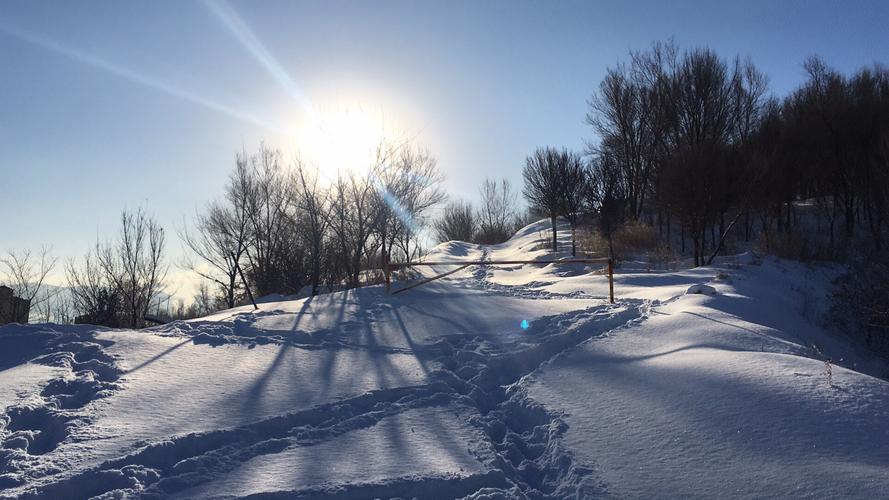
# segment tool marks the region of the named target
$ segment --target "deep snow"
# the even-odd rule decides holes
[[[655,272],[626,261],[615,276],[617,304],[606,303],[607,279],[600,270],[573,264],[475,266],[393,297],[377,286],[305,299],[262,302],[259,312],[246,307],[143,331],[52,325],[0,326],[0,497],[82,498],[91,496],[320,498],[416,497],[423,498],[691,497],[882,496],[889,486],[889,393],[885,365],[820,326],[820,315],[827,307],[826,291],[837,270],[748,255],[721,259],[716,266],[672,272]],[[486,247],[457,242],[443,243],[428,256],[429,260],[530,259],[546,257],[546,222],[530,225],[505,244]]]

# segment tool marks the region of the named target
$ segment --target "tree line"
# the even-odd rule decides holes
[[[823,248],[822,257],[839,259],[850,246],[879,252],[884,246],[889,214],[889,71],[880,65],[864,68],[846,77],[815,56],[803,63],[808,79],[782,100],[769,93],[768,78],[748,59],[723,59],[708,47],[682,51],[673,43],[664,41],[644,51],[631,52],[628,62],[611,67],[588,103],[587,122],[596,134],[583,153],[548,147],[538,149],[525,161],[523,194],[534,211],[553,220],[552,248],[556,251],[555,218],[565,217],[574,231],[578,221],[594,224],[608,240],[624,221],[653,225],[669,246],[678,243],[680,256],[690,251],[695,266],[710,263],[734,228],[745,241],[761,235],[769,251],[775,251],[784,236],[803,230]],[[817,228],[805,228],[800,209],[812,205]]]
[[[479,189],[479,202],[477,207],[470,202],[460,200],[452,201],[442,208],[440,215],[433,221],[432,228],[436,239],[441,242],[453,240],[481,244],[496,244],[506,241],[518,230],[532,221],[534,215],[519,207],[518,196],[507,179],[496,180],[488,178],[484,180]]]
[[[382,259],[415,259],[422,251],[421,231],[428,225],[432,208],[444,201],[443,176],[429,151],[409,144],[380,145],[366,171],[342,171],[334,178],[321,178],[320,170],[297,157],[286,161],[280,151],[261,145],[254,154],[239,153],[221,196],[198,211],[189,227],[180,230],[179,236],[191,254],[180,266],[192,270],[204,280],[191,308],[179,303],[172,316],[198,315],[243,304],[249,289],[255,296],[306,294],[311,296],[337,289],[353,288],[380,280]],[[170,267],[165,258],[166,233],[146,210],[123,211],[118,239],[96,244],[84,257],[67,262],[66,275],[80,321],[111,326],[141,327],[151,322],[151,314],[166,297],[164,282]]]

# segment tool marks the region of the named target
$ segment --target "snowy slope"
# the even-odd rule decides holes
[[[882,378],[886,366],[822,330],[818,321],[833,270],[743,255],[708,268],[653,274],[628,265],[616,274],[617,305],[606,303],[607,279],[599,269],[574,264],[475,266],[393,297],[380,286],[236,309],[140,332],[53,325],[0,327],[0,405],[5,408],[0,433],[0,497],[83,498],[92,496],[320,498],[417,497],[421,498],[759,496],[878,496],[889,488],[889,385]],[[507,243],[486,247],[456,242],[439,245],[428,260],[549,259],[545,221],[527,226]],[[716,295],[686,294],[691,286],[712,285]],[[450,270],[445,266],[420,271],[429,275]],[[823,362],[827,355],[848,368]]]
[[[638,326],[586,344],[555,359],[527,380],[530,397],[562,415],[568,427],[564,440],[576,459],[596,469],[610,494],[620,497],[736,497],[883,498],[889,490],[889,390],[886,381],[833,365],[828,379],[827,366],[808,345],[822,336],[798,315],[797,298],[784,286],[774,286],[764,294],[751,293],[774,268],[739,270],[736,284],[717,284],[718,295],[682,295],[672,300],[652,304],[648,318]]]

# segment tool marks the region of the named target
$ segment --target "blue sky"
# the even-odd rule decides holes
[[[819,53],[834,67],[847,72],[876,61],[889,62],[889,2],[516,2],[325,2],[231,1],[220,8],[231,9],[265,50],[265,64],[205,3],[184,1],[37,2],[2,0],[0,4],[0,221],[0,250],[51,244],[60,256],[80,255],[99,236],[111,236],[122,208],[146,205],[167,228],[174,262],[181,253],[176,231],[195,210],[220,193],[237,151],[255,149],[262,140],[291,154],[296,147],[293,128],[304,119],[306,102],[321,115],[359,109],[380,119],[387,128],[412,137],[432,151],[448,178],[446,187],[455,197],[472,198],[483,176],[510,178],[518,187],[523,158],[539,144],[580,148],[592,132],[583,122],[587,100],[609,66],[627,58],[627,52],[673,36],[682,48],[707,45],[725,57],[748,56],[770,77],[772,91],[781,96],[803,81],[802,60]]]

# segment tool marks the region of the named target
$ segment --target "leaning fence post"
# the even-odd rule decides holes
[[[608,263],[609,288],[610,303],[615,303],[614,297],[614,293],[613,270],[613,259],[609,258]]]

